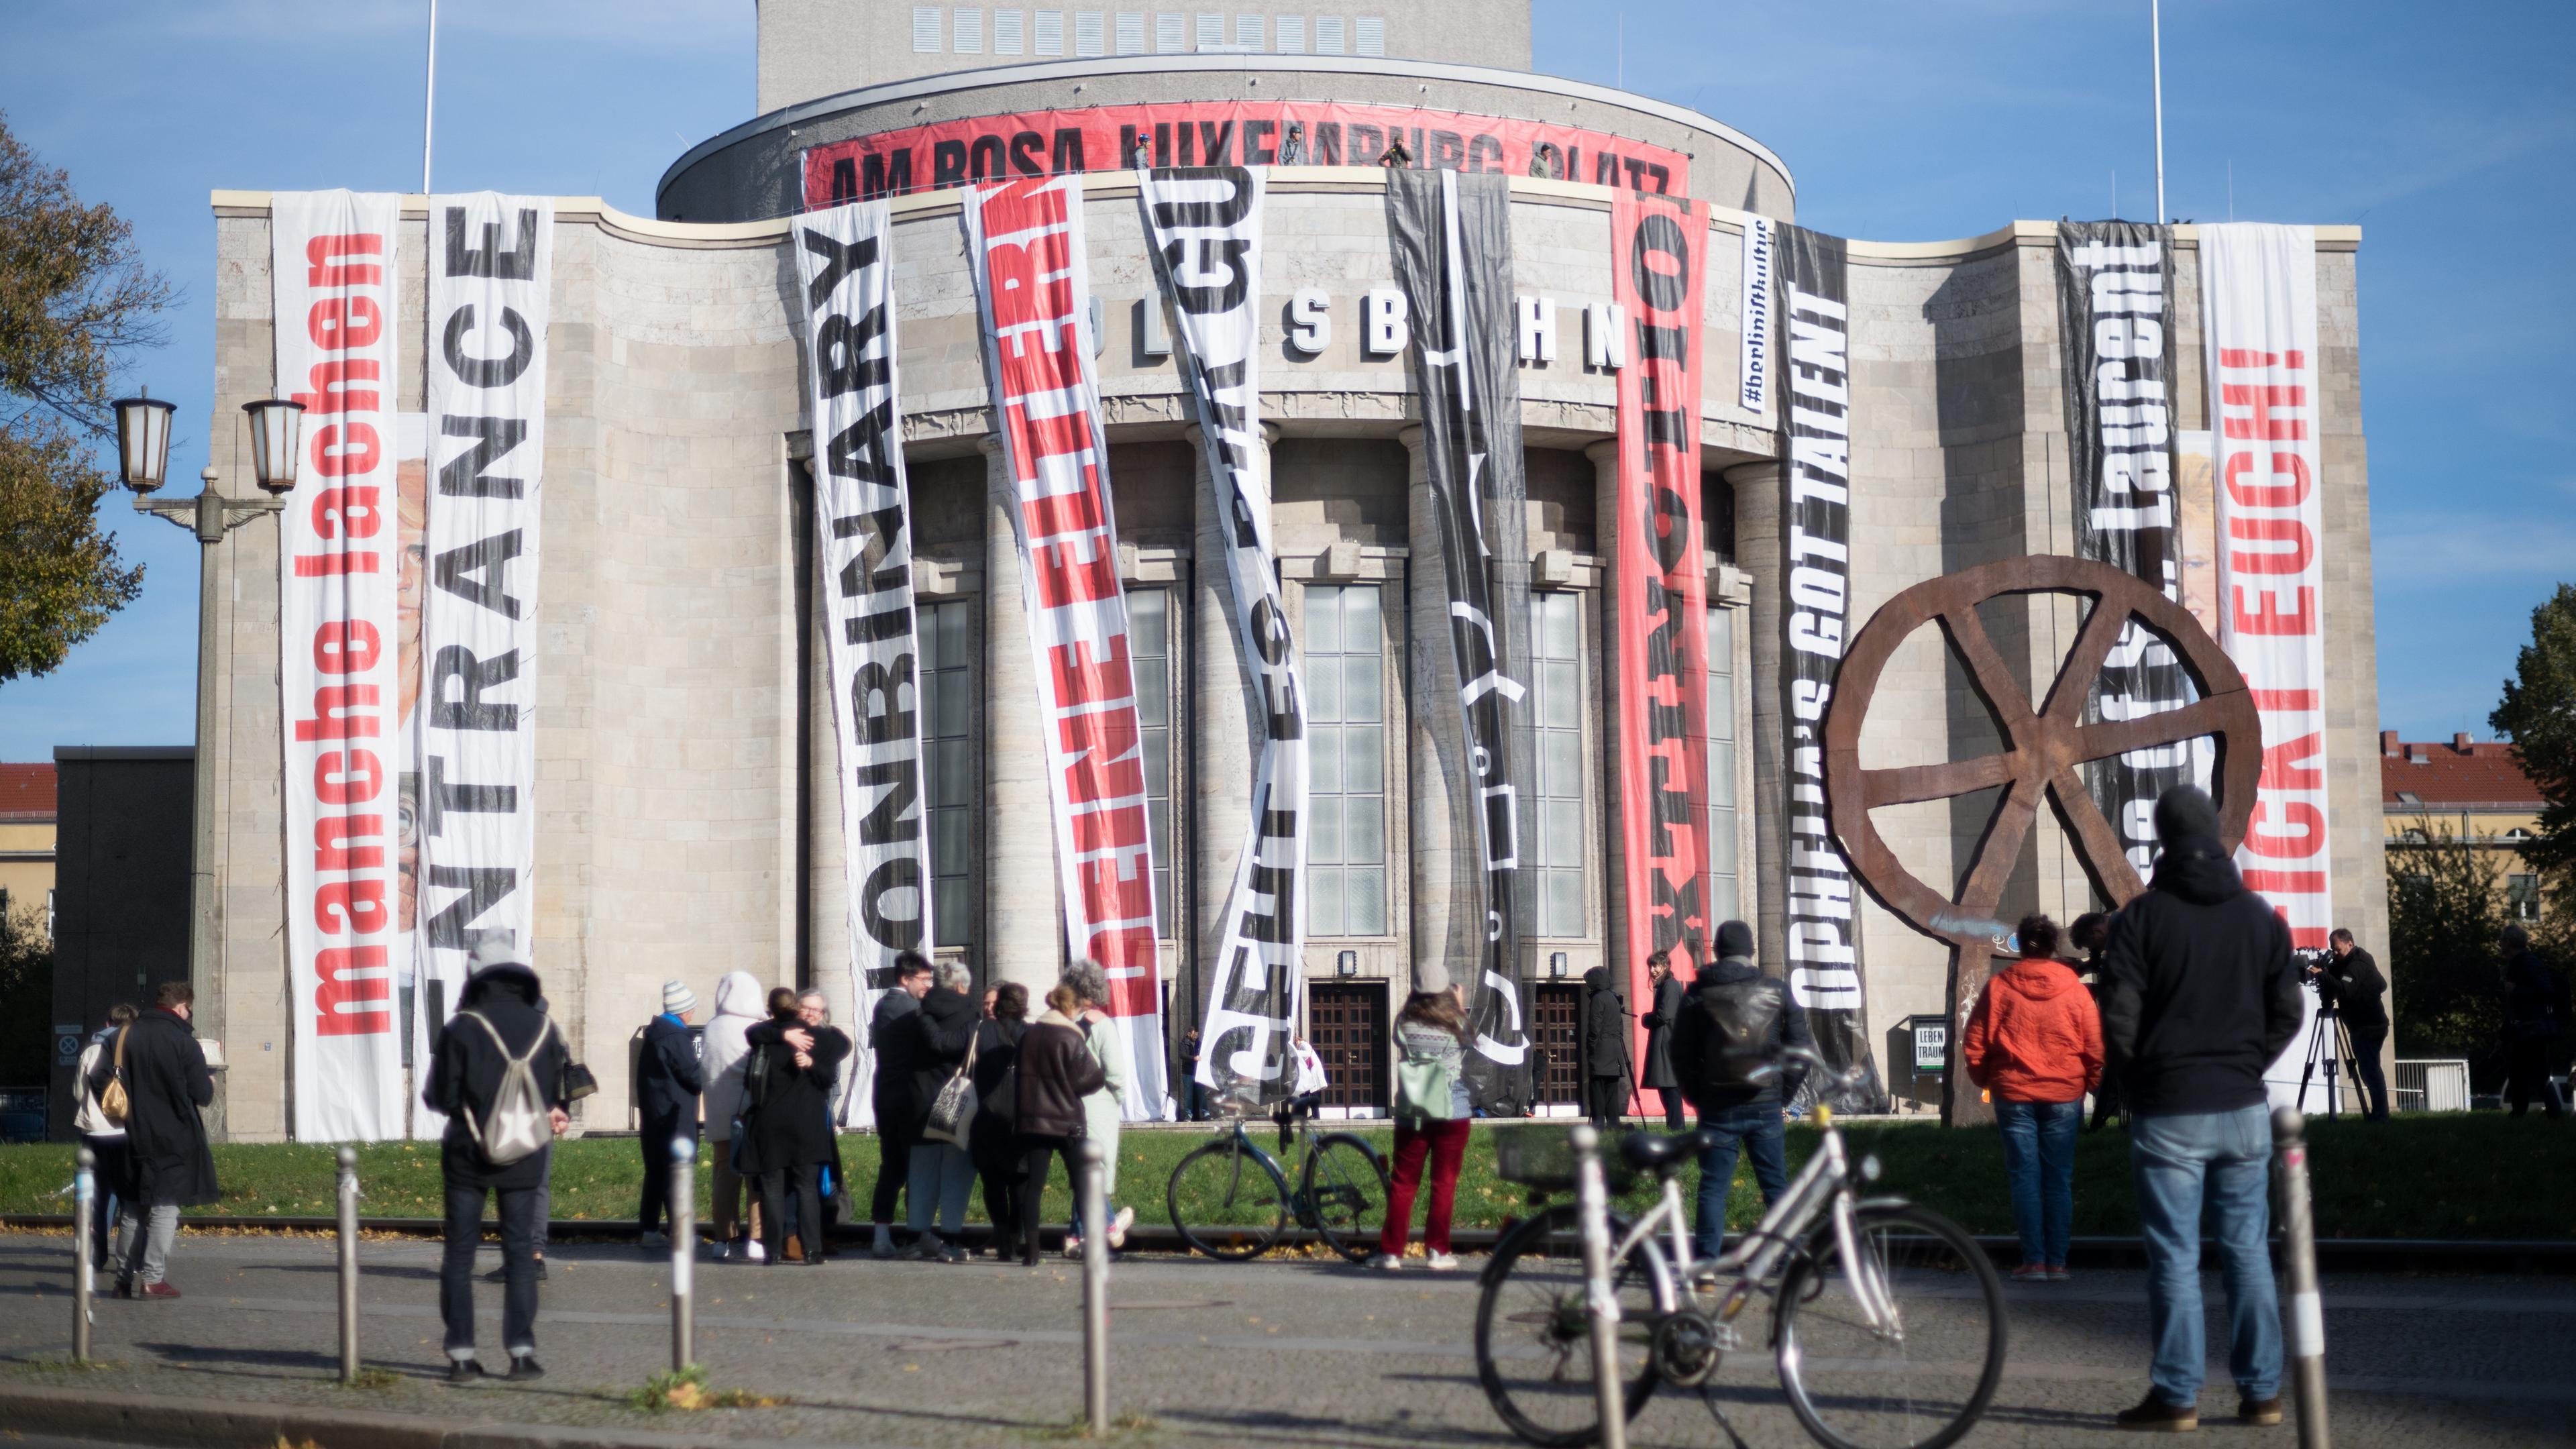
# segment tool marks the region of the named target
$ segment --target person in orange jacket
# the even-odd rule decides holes
[[[1962,1053],[1972,1081],[1990,1092],[2002,1137],[2022,1258],[2012,1277],[2027,1281],[2064,1281],[2071,1230],[2073,1157],[2083,1098],[2101,1083],[2105,1057],[2099,1015],[2090,994],[2071,967],[2057,958],[2060,928],[2044,914],[2022,919],[2017,931],[2021,960],[1993,977],[1971,1010],[1963,1035]]]

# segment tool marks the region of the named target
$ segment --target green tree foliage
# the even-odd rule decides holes
[[[2491,1071],[2501,1027],[2501,959],[2496,938],[2506,921],[2506,903],[2491,851],[2425,816],[2417,817],[2423,843],[2387,850],[2391,1001],[2400,1055],[2467,1058],[2481,1078]]]
[[[2538,837],[2523,846],[2523,855],[2544,870],[2561,873],[2560,906],[2571,906],[2563,874],[2576,864],[2576,585],[2562,584],[2532,614],[2532,642],[2520,650],[2515,676],[2504,683],[2501,703],[2490,715],[2491,726],[2514,742],[2519,760],[2547,803],[2540,817]]]
[[[174,297],[166,280],[142,266],[127,223],[105,205],[82,206],[65,172],[45,167],[0,118],[0,681],[46,674],[140,592],[142,567],[124,565],[97,519],[97,504],[114,482],[92,463],[92,448],[112,438],[112,401],[120,358],[164,339],[158,316]]]
[[[45,1084],[50,1074],[48,1026],[53,1016],[53,947],[43,930],[42,911],[30,905],[0,912],[0,1085],[23,1086]]]

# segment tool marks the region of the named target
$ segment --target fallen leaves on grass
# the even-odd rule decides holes
[[[789,1402],[783,1397],[759,1395],[744,1389],[709,1389],[703,1366],[693,1364],[680,1371],[655,1373],[642,1388],[628,1394],[627,1403],[637,1410],[650,1413],[777,1407]]]

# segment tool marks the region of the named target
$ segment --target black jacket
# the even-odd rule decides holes
[[[2518,1041],[2549,1040],[2564,1034],[2570,1022],[2569,990],[2565,979],[2535,950],[2525,948],[2506,963],[2503,974],[2505,991],[2504,1018],[2507,1039]]]
[[[1000,1162],[1014,1157],[1013,1136],[1017,1124],[994,1111],[1003,1083],[1017,1061],[1019,1045],[1029,1026],[1024,1019],[998,1019],[979,1021],[973,1079],[978,1092],[979,1110],[970,1134],[970,1150],[979,1161]]]
[[[1744,1088],[1710,1086],[1712,1027],[1702,993],[1718,987],[1760,979],[1761,974],[1747,958],[1731,957],[1719,959],[1701,971],[1684,997],[1673,1030],[1672,1064],[1685,1098],[1701,1115],[1758,1102],[1775,1105],[1794,1095],[1808,1071],[1804,1062],[1781,1061],[1779,1074],[1759,1086]],[[1783,986],[1780,1011],[1764,1044],[1765,1055],[1776,1060],[1783,1046],[1792,1044],[1813,1049],[1813,1039],[1803,1009]]]
[[[2236,1110],[2265,1101],[2262,1073],[2296,1035],[2303,1021],[2302,993],[2287,926],[2260,897],[2245,889],[2235,867],[2212,840],[2186,837],[2171,844],[2156,866],[2153,884],[2114,917],[2103,955],[2104,994],[2102,1020],[2106,1051],[2129,1108],[2142,1115],[2214,1113]]]
[[[637,1091],[644,1136],[659,1139],[696,1132],[699,1098],[705,1088],[697,1040],[688,1028],[661,1014],[647,1024],[638,1064]]]
[[[1088,1124],[1082,1098],[1107,1086],[1107,1073],[1080,1028],[1052,1009],[1025,1030],[1017,1047],[1016,1128],[1023,1137],[1083,1137]]]
[[[1586,1075],[1595,1078],[1616,1078],[1628,1073],[1628,1036],[1624,1002],[1612,988],[1610,971],[1603,967],[1592,968],[1585,973],[1584,1063]]]
[[[508,1190],[542,1186],[547,1155],[541,1151],[508,1166],[496,1166],[482,1156],[466,1120],[482,1121],[499,1090],[508,1059],[525,1053],[543,1036],[529,1064],[549,1107],[564,1107],[563,1076],[571,1057],[559,1031],[554,1031],[537,1003],[540,995],[537,974],[523,965],[495,965],[473,974],[459,996],[458,1014],[444,1025],[438,1038],[423,1095],[424,1104],[448,1117],[440,1151],[443,1174],[452,1185]],[[482,1026],[461,1017],[467,1010],[479,1014],[501,1038],[500,1046]]]
[[[906,1109],[914,1063],[913,1017],[918,1013],[918,1001],[898,986],[881,993],[871,1014],[869,1046],[874,1056],[870,1093],[881,1133],[887,1131],[890,1121],[899,1133],[908,1117]]]
[[[840,1065],[852,1048],[847,1036],[830,1026],[810,1028],[814,1042],[810,1067],[798,1068],[783,1033],[801,1022],[772,1018],[748,1029],[746,1042],[763,1067],[763,1095],[757,1107],[746,1101],[743,1138],[736,1165],[739,1172],[756,1173],[837,1161],[837,1145],[832,1118],[833,1094]]]
[[[981,1018],[978,998],[936,985],[920,1000],[919,1009],[898,1022],[897,1033],[909,1038],[910,1075],[904,1106],[911,1131],[917,1136],[927,1124],[929,1114],[941,1089],[963,1064]]]
[[[2338,1011],[2346,1024],[2355,1029],[2385,1031],[2390,1025],[2384,999],[2389,984],[2370,953],[2357,946],[2341,958],[2329,956],[2324,966],[2325,977],[2331,982]]]
[[[1671,1060],[1672,1033],[1678,1021],[1688,988],[1676,973],[1654,986],[1651,1007],[1643,1019],[1647,1032],[1644,1069],[1638,1085],[1659,1090],[1680,1085]]]
[[[217,1202],[220,1190],[200,1109],[213,1101],[213,1078],[190,1024],[166,1009],[154,1007],[127,1027],[124,1067],[129,1106],[125,1127],[133,1189],[145,1206],[193,1206]],[[93,1091],[102,1090],[114,1072],[115,1042],[111,1035],[90,1078]]]

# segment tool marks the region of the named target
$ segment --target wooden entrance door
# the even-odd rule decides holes
[[[1321,1106],[1360,1110],[1372,1115],[1383,1111],[1388,1100],[1387,1073],[1389,1031],[1386,989],[1383,983],[1335,984],[1309,985],[1309,1039],[1324,1063],[1328,1080]]]
[[[1541,983],[1534,987],[1532,1044],[1544,1054],[1544,1070],[1537,1075],[1537,1105],[1582,1108],[1580,1051],[1581,987],[1574,983]]]

